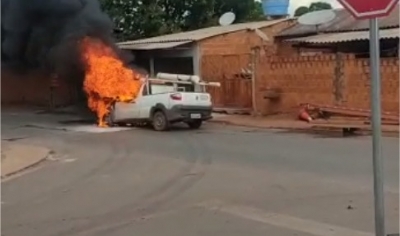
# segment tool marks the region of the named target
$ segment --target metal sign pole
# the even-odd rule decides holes
[[[375,228],[376,236],[386,236],[385,231],[384,195],[383,174],[383,165],[381,139],[381,100],[380,64],[380,55],[379,32],[378,18],[374,18],[370,20],[370,60],[371,82],[371,95],[372,127],[373,155],[374,195],[375,217]]]

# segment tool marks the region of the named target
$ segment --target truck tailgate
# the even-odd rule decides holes
[[[171,98],[170,100],[172,104],[170,105],[179,105],[177,104],[192,106],[211,106],[211,98],[210,94],[206,93],[195,93],[180,92],[172,94],[171,93]]]

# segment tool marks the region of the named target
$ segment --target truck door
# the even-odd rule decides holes
[[[141,119],[145,119],[149,118],[152,104],[151,87],[150,83],[148,81],[144,87],[142,93],[142,98],[139,107],[140,107],[139,112],[139,116]]]

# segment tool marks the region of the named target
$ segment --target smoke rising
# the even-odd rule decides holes
[[[2,63],[6,63],[10,65],[27,68],[42,68],[49,72],[58,74],[61,77],[71,80],[78,79],[83,80],[84,65],[81,61],[81,57],[79,49],[79,41],[86,36],[88,36],[102,40],[104,43],[117,50],[114,40],[112,36],[113,30],[113,25],[111,20],[106,14],[101,11],[100,5],[97,0],[1,0],[2,12],[1,26],[2,34]],[[125,62],[129,58],[123,58]]]

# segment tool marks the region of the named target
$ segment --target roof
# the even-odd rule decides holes
[[[335,9],[336,17],[335,19],[327,23],[321,25],[317,28],[321,32],[340,32],[353,31],[364,30],[369,29],[369,20],[358,20],[353,17],[347,10],[343,9]],[[282,31],[278,36],[286,36],[295,37],[300,36],[311,35],[316,33],[316,27],[314,26],[297,24],[287,29]],[[394,28],[399,26],[399,6],[397,3],[394,9],[389,16],[385,17],[379,19],[379,25],[381,29],[390,28]]]
[[[147,46],[153,49],[157,49],[155,48],[160,47],[166,43],[178,43],[185,44],[191,42],[199,41],[208,38],[220,35],[234,32],[249,29],[257,29],[266,27],[271,26],[278,23],[290,20],[291,19],[282,19],[278,20],[264,21],[244,23],[234,24],[226,26],[217,26],[211,27],[190,31],[171,34],[154,37],[143,39],[131,41],[121,42],[117,44],[120,48],[129,49],[143,50],[143,48],[140,49],[136,46],[146,44],[159,44],[157,45]],[[173,44],[169,44],[169,46],[174,47]]]
[[[164,49],[173,48],[179,46],[189,43],[193,41],[183,41],[179,42],[163,42],[155,43],[157,42],[151,43],[143,43],[125,44],[121,44],[120,43],[119,48],[123,49],[132,50],[145,50]]]
[[[348,32],[330,33],[320,34],[306,37],[292,38],[284,41],[297,42],[317,44],[330,43],[347,42],[352,41],[369,40],[369,31],[363,30],[365,31],[352,31]],[[388,29],[380,30],[380,39],[390,39],[399,38],[400,31],[398,27],[393,29]]]

